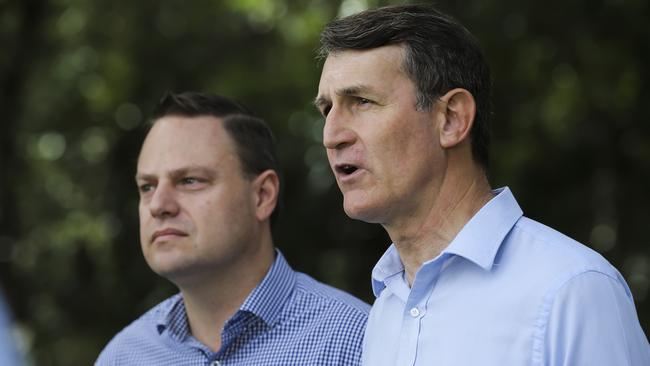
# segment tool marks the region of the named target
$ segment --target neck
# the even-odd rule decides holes
[[[423,263],[436,257],[447,247],[462,228],[493,196],[488,182],[483,170],[472,164],[472,169],[449,169],[445,175],[438,190],[432,190],[424,194],[424,198],[408,217],[400,218],[384,226],[396,247],[404,265],[407,281],[411,286],[417,272]]]
[[[270,232],[253,253],[242,253],[239,259],[218,268],[199,279],[179,286],[181,290],[192,335],[199,341],[210,348],[213,352],[217,352],[221,346],[221,335],[224,325],[239,309],[242,304],[267,273],[274,260],[274,252]]]

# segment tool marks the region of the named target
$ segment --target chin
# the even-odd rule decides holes
[[[190,266],[184,266],[176,265],[178,266],[169,265],[167,266],[159,266],[151,269],[159,276],[166,279],[171,282],[178,287],[182,287],[191,285],[193,283],[197,283],[196,279],[199,278],[197,269],[193,268]]]
[[[368,223],[381,223],[381,213],[386,211],[380,207],[372,205],[368,205],[367,202],[350,202],[344,199],[344,210],[347,216],[353,219],[362,221]]]
[[[148,262],[149,266],[152,271],[158,275],[165,278],[169,279],[170,277],[174,277],[175,272],[177,272],[177,268],[172,264],[168,263],[154,262]]]
[[[173,253],[149,253],[149,255],[144,257],[151,270],[160,276],[171,280],[171,279],[188,270],[191,266]]]

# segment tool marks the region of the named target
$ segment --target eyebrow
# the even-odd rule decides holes
[[[370,92],[372,92],[372,88],[368,86],[362,85],[357,85],[355,86],[347,87],[336,91],[336,94],[340,96],[352,96]]]
[[[330,103],[330,102],[329,98],[327,98],[321,95],[321,96],[316,97],[312,103],[316,108],[320,110],[322,106],[326,105],[326,104]]]
[[[191,165],[189,166],[183,167],[170,171],[167,175],[174,177],[177,177],[185,175],[189,173],[201,173],[206,175],[211,178],[215,176],[216,174],[213,169],[208,168],[203,166],[195,165]],[[157,179],[157,175],[146,173],[137,173],[135,177],[135,181],[149,181]]]
[[[354,96],[365,93],[372,93],[373,91],[371,87],[364,85],[357,85],[343,88],[336,91],[336,95],[341,96]],[[321,95],[314,99],[313,103],[315,107],[319,109],[323,106],[331,103],[331,99]]]

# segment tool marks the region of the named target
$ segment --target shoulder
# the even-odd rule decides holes
[[[536,333],[535,342],[543,357],[549,364],[612,365],[633,365],[650,364],[650,348],[637,316],[634,303],[627,287],[624,283],[597,271],[580,272],[569,278],[551,291],[547,297],[547,301],[541,309],[540,316],[542,326]]]
[[[563,234],[545,225],[523,216],[516,224],[506,240],[508,246],[507,250],[521,258],[523,262],[528,262],[534,274],[536,269],[542,274],[557,281],[562,282],[582,273],[594,272],[618,281],[624,282],[620,274],[604,257],[590,248]]]
[[[337,310],[352,313],[357,313],[362,316],[367,316],[369,312],[370,306],[364,302],[350,294],[341,290],[320,282],[305,274],[296,271],[296,283],[295,292],[306,300],[320,303]]]
[[[648,350],[647,341],[639,323],[630,289],[619,271],[597,252],[557,231],[533,220],[523,217],[517,223],[509,235],[503,255],[520,261],[520,273],[525,273],[525,282],[531,292],[537,292],[540,301],[536,311],[536,324],[533,347],[540,360],[544,359],[551,364],[561,364],[560,360],[570,360],[569,364],[607,364],[628,365],[637,364],[633,360],[648,360]]]
[[[503,253],[500,254],[502,261],[511,267],[509,273],[512,277],[513,272],[526,273],[526,280],[522,283],[532,291],[536,292],[541,296],[546,307],[550,306],[557,296],[568,293],[562,289],[570,288],[572,283],[578,281],[595,284],[597,286],[617,287],[617,292],[632,302],[632,294],[623,277],[616,268],[612,265],[601,255],[590,248],[559,232],[547,226],[523,216],[516,224],[504,243]],[[588,302],[595,300],[591,297],[583,299]]]
[[[295,272],[296,283],[290,297],[282,311],[279,327],[281,333],[292,334],[289,338],[293,339],[295,348],[308,351],[319,364],[328,365],[356,365],[360,362],[362,342],[370,308],[368,304],[345,292],[317,281],[304,273]]]
[[[296,283],[289,301],[283,312],[285,319],[293,323],[298,322],[311,332],[320,336],[346,342],[349,337],[357,338],[363,335],[370,308],[368,304],[345,292],[320,282],[305,274],[296,272]]]
[[[589,307],[601,300],[602,289],[609,289],[624,301],[633,305],[632,294],[624,279],[617,269],[598,253],[586,246],[555,230],[528,218],[522,217],[516,224],[506,238],[495,260],[497,271],[502,279],[512,286],[518,298],[522,297],[528,300],[531,304],[537,302],[540,319],[546,319],[550,314],[550,308],[561,297],[581,295],[573,298]]]
[[[179,300],[180,295],[175,295],[158,304],[149,310],[124,328],[113,337],[101,352],[95,364],[101,366],[127,363],[138,359],[138,355],[144,351],[151,348],[156,342],[154,341],[159,334],[157,327],[158,320],[167,313],[172,306]]]

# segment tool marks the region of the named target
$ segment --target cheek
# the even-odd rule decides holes
[[[388,142],[379,146],[381,151],[377,151],[375,156],[379,163],[380,175],[387,184],[395,189],[399,189],[410,184],[409,182],[420,179],[419,176],[429,176],[435,169],[434,158],[434,151],[432,151],[432,142],[425,137],[420,135],[408,135],[400,133]]]
[[[228,192],[224,190],[217,195],[194,202],[194,211],[190,214],[193,221],[202,223],[206,229],[212,230],[213,228],[226,227],[237,223],[238,213],[248,208],[248,202],[244,202],[239,192]]]
[[[380,156],[384,159],[392,159],[399,160],[416,136],[416,132],[406,128],[398,116],[393,116],[392,119],[383,119],[375,122],[374,127],[365,133],[364,143],[367,149],[371,151],[374,155]]]
[[[150,214],[146,207],[139,205],[138,214],[140,229],[140,233],[144,233],[146,229],[146,225],[150,216]]]
[[[331,163],[333,160],[335,155],[335,151],[330,149],[326,149],[326,156],[327,154],[328,163],[332,164]],[[331,168],[331,165],[330,166]]]
[[[372,160],[376,169],[379,169],[381,175],[390,175],[401,169],[403,165],[408,164],[408,156],[407,152],[410,144],[406,135],[397,130],[394,134],[387,131],[381,131],[385,133],[370,135],[366,141],[366,149],[368,153],[368,157]]]

